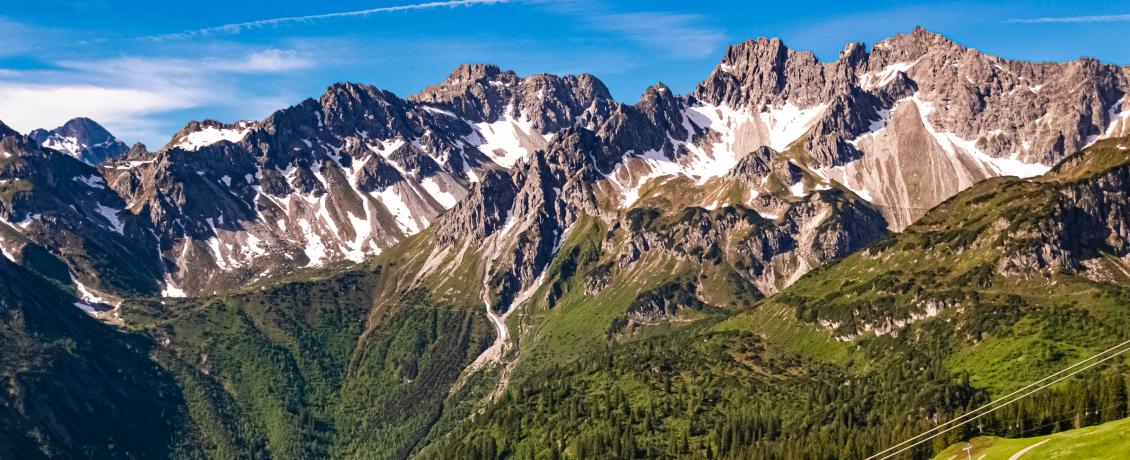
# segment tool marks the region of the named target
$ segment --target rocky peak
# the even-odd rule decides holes
[[[103,127],[89,118],[79,117],[70,120],[63,125],[52,130],[37,129],[29,133],[29,137],[44,147],[51,148],[73,156],[93,165],[99,164],[107,159],[119,156],[129,149],[125,144],[117,139]]]
[[[853,69],[857,68],[861,65],[865,65],[868,57],[865,45],[861,42],[849,42],[839,54],[838,61],[847,67]]]
[[[788,103],[801,108],[811,107],[825,100],[830,90],[825,74],[825,66],[810,52],[795,52],[786,47],[779,38],[761,38],[730,46],[719,64],[708,78],[695,89],[694,95],[697,100],[716,105],[725,105],[735,108],[750,108],[757,112],[766,107],[780,107]]]
[[[940,34],[930,32],[920,26],[908,34],[897,34],[881,41],[874,45],[871,52],[879,61],[892,62],[912,61],[930,52],[937,52],[959,54],[967,49]]]
[[[670,132],[675,139],[684,140],[689,134],[684,126],[682,112],[685,106],[682,100],[675,95],[667,86],[660,82],[646,89],[636,106],[639,111],[651,124],[655,125],[665,132]]]
[[[464,64],[457,67],[443,82],[429,86],[420,92],[409,97],[410,101],[440,106],[471,122],[492,122],[513,115],[511,106],[514,89],[521,80],[513,71],[502,71],[498,66],[487,64]]]
[[[586,74],[575,76],[571,75],[562,77],[546,74],[538,74],[523,79],[515,96],[520,113],[530,120],[535,129],[543,133],[551,133],[575,125],[578,117],[587,112],[597,117],[607,114],[610,106],[615,104],[606,86],[596,77]]]
[[[138,142],[131,146],[121,158],[126,159],[142,159],[148,157],[150,154],[145,144]]]
[[[329,87],[319,100],[325,130],[339,137],[356,136],[363,138],[371,138],[384,139],[400,135],[407,138],[413,138],[423,133],[415,129],[415,124],[406,121],[407,109],[404,101],[390,92],[368,85],[352,83],[339,83]]]
[[[0,120],[0,138],[9,136],[18,135],[19,133],[9,127]]]
[[[488,83],[492,81],[496,81],[502,83],[516,83],[519,79],[514,71],[503,71],[499,66],[492,64],[479,64],[462,64],[455,68],[451,73],[440,85],[451,88],[463,85],[472,85],[478,83]]]
[[[504,71],[493,65],[478,64],[472,65],[464,64],[455,69],[443,82],[428,87],[419,93],[409,97],[410,101],[438,107],[451,112],[472,123],[493,123],[503,120],[527,120],[539,133],[548,134],[575,124],[577,118],[595,106],[604,114],[614,102],[606,86],[597,78],[589,74],[562,76],[538,74],[523,78],[512,71]]]

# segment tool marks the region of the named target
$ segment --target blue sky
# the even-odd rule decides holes
[[[1001,2],[991,5],[969,2],[825,2],[519,1],[352,0],[329,2],[281,0],[226,1],[0,0],[0,120],[19,130],[55,127],[73,116],[91,116],[127,142],[142,141],[156,149],[189,120],[211,118],[227,121],[263,118],[272,111],[321,94],[327,85],[341,80],[368,83],[406,96],[444,78],[456,65],[466,62],[490,62],[522,73],[593,73],[608,85],[617,100],[633,103],[646,87],[659,80],[686,94],[712,70],[728,44],[760,36],[780,36],[790,48],[814,51],[821,59],[832,60],[848,41],[873,42],[920,25],[972,47],[1007,58],[1061,62],[1086,56],[1121,65],[1130,65],[1130,1],[1088,2]]]

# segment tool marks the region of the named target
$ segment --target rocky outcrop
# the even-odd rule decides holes
[[[436,229],[440,239],[454,240],[456,234],[470,234],[474,238],[495,233],[484,255],[486,285],[493,309],[506,311],[522,291],[537,287],[537,281],[556,253],[569,230],[582,214],[597,215],[601,214],[593,188],[594,183],[602,177],[594,162],[607,147],[597,135],[584,128],[575,128],[560,132],[546,150],[538,151],[526,160],[516,165],[512,173],[513,190],[506,181],[499,179],[496,186],[478,188],[472,200],[444,217]],[[489,208],[479,203],[481,194],[490,193],[497,196],[512,191],[513,199],[496,199],[500,203],[512,203],[503,226],[499,229],[501,211],[495,203]],[[478,227],[485,229],[466,231]]]
[[[660,210],[641,208],[631,210],[613,229],[625,231],[627,240],[623,245],[606,241],[605,251],[619,251],[618,262],[622,267],[632,264],[645,254],[656,251],[701,263],[727,261],[765,295],[776,292],[812,269],[845,256],[887,236],[885,222],[880,213],[861,200],[846,196],[840,191],[827,191],[811,195],[805,200],[789,206],[783,216],[773,221],[744,206],[729,206],[710,211],[700,208],[688,208],[674,221],[662,217]]]
[[[1037,215],[1010,216],[1006,243],[1001,249],[1002,255],[997,264],[997,271],[1005,276],[1025,278],[1062,270],[1101,275],[1103,263],[1091,264],[1108,255],[1124,264],[1130,264],[1130,202],[1125,195],[1130,188],[1130,165],[1124,164],[1092,177],[1056,186],[1048,194],[1048,202]]]
[[[665,321],[671,321],[686,317],[689,312],[700,312],[712,308],[700,300],[697,295],[697,286],[693,283],[673,281],[664,284],[654,289],[639,294],[628,308],[627,313],[623,316],[613,320],[607,334],[610,339],[625,338],[631,337],[639,328]]]
[[[499,170],[490,170],[483,176],[481,181],[473,186],[467,197],[462,200],[437,222],[435,231],[439,243],[446,246],[468,238],[472,241],[480,242],[506,225],[518,191],[509,173]]]

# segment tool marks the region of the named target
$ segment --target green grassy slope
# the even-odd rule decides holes
[[[995,437],[976,437],[965,443],[956,444],[937,454],[934,460],[958,460],[969,458],[964,449],[970,444],[974,447],[968,453],[976,460],[1007,460],[1024,450],[1019,458],[1048,460],[1057,459],[1074,459],[1115,460],[1130,458],[1130,419],[1123,419],[1090,427],[1065,431],[1050,435],[1015,439]]]

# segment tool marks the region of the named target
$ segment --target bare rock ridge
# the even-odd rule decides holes
[[[525,116],[532,127],[539,132],[546,133],[554,132],[576,124],[576,119],[590,109],[601,110],[615,104],[604,84],[591,75],[567,76],[562,77],[545,74],[538,74],[523,78],[511,71],[503,71],[495,65],[476,64],[458,66],[445,81],[426,88],[419,93],[409,97],[410,101],[428,104],[451,112],[463,119],[475,123],[494,123],[505,119],[520,120]]]
[[[491,302],[501,311],[535,284],[574,225],[585,215],[627,232],[629,244],[619,249],[623,265],[635,263],[643,251],[661,250],[673,256],[700,259],[717,245],[742,260],[743,275],[765,295],[779,290],[807,271],[909,225],[930,208],[980,180],[1001,175],[1036,176],[1096,140],[1130,134],[1130,70],[1086,59],[1063,63],[1028,63],[992,57],[921,29],[866,47],[849,43],[834,62],[820,62],[812,53],[789,50],[780,40],[763,38],[730,46],[713,72],[687,96],[679,96],[661,83],[648,88],[635,105],[618,103],[594,76],[518,75],[491,65],[462,65],[441,82],[405,99],[369,85],[345,82],[258,121],[192,121],[155,153],[138,144],[128,149],[89,119],[24,137],[0,124],[0,245],[6,257],[80,287],[85,296],[111,302],[122,295],[201,295],[299,269],[360,261],[434,225],[435,244],[445,247],[477,242]],[[629,224],[638,209],[656,209],[686,218],[654,226]]]

